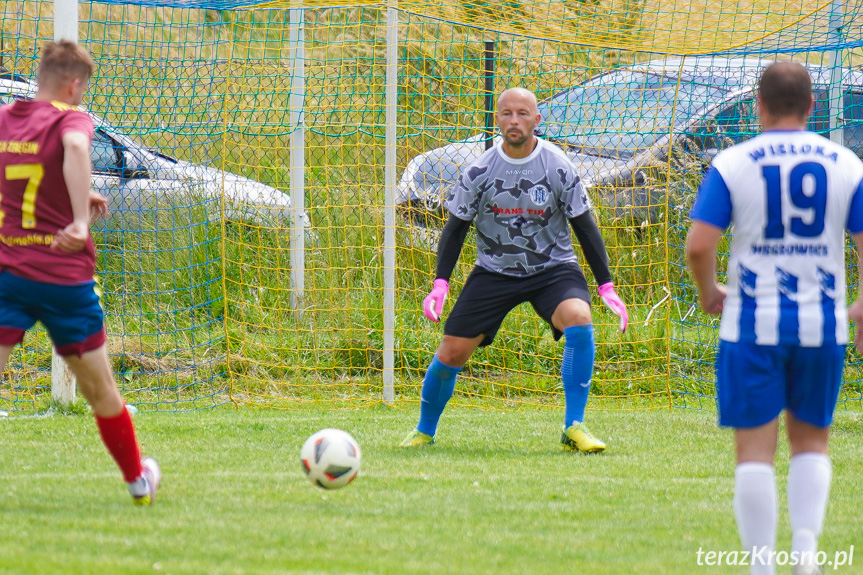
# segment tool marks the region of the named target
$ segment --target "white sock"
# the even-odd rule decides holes
[[[832,467],[830,459],[826,454],[814,453],[801,453],[791,458],[789,468],[787,490],[789,515],[792,534],[792,552],[797,552],[805,560],[804,564],[814,564],[817,542],[823,526],[832,475]]]
[[[774,575],[775,571],[772,561],[767,561],[775,547],[777,516],[777,498],[773,465],[757,462],[738,463],[735,473],[735,491],[733,504],[739,532],[744,551],[752,552],[754,548],[762,552],[757,555],[765,559],[764,564],[760,561],[752,561],[750,575]]]

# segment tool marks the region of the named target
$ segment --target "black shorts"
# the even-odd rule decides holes
[[[514,308],[524,302],[530,302],[536,312],[551,326],[556,341],[563,335],[551,323],[551,317],[561,302],[574,298],[590,303],[590,295],[584,274],[576,262],[559,265],[528,277],[516,277],[491,272],[480,267],[474,267],[445,323],[444,335],[474,339],[481,334],[486,336],[479,346],[487,346],[492,342],[506,315]]]

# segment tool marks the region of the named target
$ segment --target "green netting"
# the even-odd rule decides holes
[[[696,309],[694,289],[684,267],[682,247],[694,192],[713,153],[758,132],[751,93],[761,65],[775,59],[794,59],[811,67],[819,101],[811,128],[841,137],[863,156],[860,3],[674,2],[625,1],[499,2],[472,0],[459,3],[128,2],[80,4],[79,36],[99,64],[85,106],[104,121],[94,146],[95,186],[108,194],[116,213],[96,231],[114,367],[128,400],[154,410],[192,409],[233,400],[289,408],[316,401],[339,407],[379,401],[391,375],[397,400],[417,401],[421,376],[442,333],[423,319],[420,305],[432,282],[437,237],[444,218],[440,203],[460,168],[485,147],[489,96],[515,85],[530,88],[544,101],[544,133],[571,154],[588,181],[619,289],[633,319],[627,335],[616,334],[616,319],[594,300],[598,360],[591,407],[613,409],[711,406],[716,322]],[[511,312],[493,345],[476,354],[465,368],[455,401],[504,408],[526,403],[558,405],[560,346],[528,305]],[[2,2],[2,67],[32,79],[41,43],[53,36],[52,2]],[[49,350],[44,332],[29,337],[0,386],[0,404],[24,410],[48,398]],[[394,113],[386,109],[388,8],[396,9],[397,100]],[[858,357],[851,351],[843,400],[859,405],[861,390]],[[387,267],[383,245],[389,209],[395,209],[395,268]],[[388,204],[385,186],[387,144],[395,146],[396,197]],[[456,297],[473,261],[471,235],[452,281]],[[383,287],[387,276],[395,278],[394,305],[389,308]],[[394,315],[394,342],[387,350],[384,316]],[[301,213],[290,201],[300,182],[305,206]],[[296,288],[297,258],[303,263],[303,292]],[[385,137],[390,122],[396,123],[396,142]],[[302,29],[303,53],[295,50]],[[292,158],[304,167],[291,171]]]

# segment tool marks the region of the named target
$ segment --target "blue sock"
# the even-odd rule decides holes
[[[447,403],[453,394],[457,375],[461,368],[451,367],[440,362],[435,355],[426,373],[423,383],[421,395],[420,419],[417,428],[420,432],[433,436],[435,435],[439,419]]]
[[[565,399],[565,426],[569,427],[574,422],[583,422],[589,392],[595,357],[595,347],[592,324],[571,326],[564,329],[565,343],[561,372]]]

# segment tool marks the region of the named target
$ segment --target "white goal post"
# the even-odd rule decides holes
[[[76,396],[76,380],[63,359],[56,352],[52,347],[52,360],[51,377],[52,381],[51,394],[54,401],[63,406],[67,406],[75,402]],[[54,41],[67,40],[78,43],[78,0],[54,0]]]

